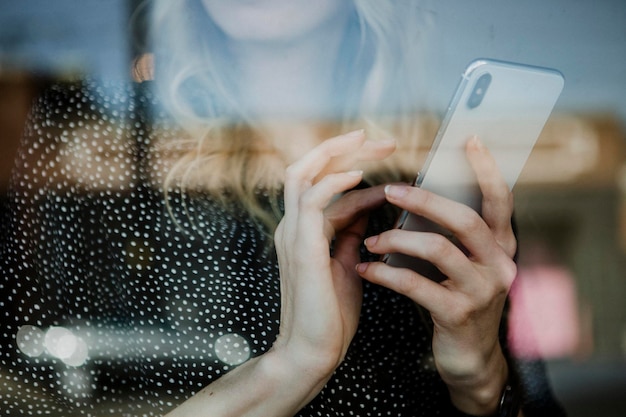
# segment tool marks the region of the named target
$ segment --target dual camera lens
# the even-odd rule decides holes
[[[492,78],[491,74],[485,73],[479,77],[474,86],[467,102],[467,106],[471,109],[475,108],[479,106],[483,100],[487,90],[491,82]]]

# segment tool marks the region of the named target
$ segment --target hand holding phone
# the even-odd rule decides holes
[[[466,144],[471,137],[478,136],[483,144],[488,148],[508,186],[512,189],[564,86],[564,78],[561,73],[553,69],[485,59],[480,59],[470,63],[463,75],[436,136],[429,154],[413,185],[467,205],[480,212],[481,198],[475,175],[466,158]],[[398,253],[384,255],[383,260],[391,266],[409,268],[438,281],[447,278],[430,263]],[[402,212],[395,226],[404,230],[434,232],[448,234],[445,230],[427,219],[408,212]]]

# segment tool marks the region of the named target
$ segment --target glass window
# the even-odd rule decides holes
[[[0,410],[6,415],[163,415],[193,397],[202,405],[202,391],[242,407],[254,402],[254,378],[240,377],[274,351],[303,335],[293,329],[319,330],[311,351],[324,353],[341,338],[341,365],[307,396],[297,393],[306,376],[287,386],[293,415],[424,415],[466,405],[455,396],[451,366],[436,341],[447,313],[413,287],[376,280],[369,272],[339,274],[336,262],[378,264],[385,238],[352,248],[349,237],[388,236],[400,211],[384,201],[381,184],[413,181],[418,171],[425,172],[429,152],[460,84],[468,64],[479,58],[556,70],[565,77],[564,87],[526,161],[513,189],[514,203],[485,201],[471,208],[481,214],[481,227],[467,234],[469,211],[442,202],[430,215],[444,228],[445,243],[427,233],[385,243],[395,252],[407,251],[435,264],[440,277],[430,292],[471,287],[467,300],[483,300],[483,310],[471,311],[469,322],[503,298],[474,282],[504,283],[509,258],[516,257],[515,280],[506,284],[507,300],[498,342],[497,319],[481,319],[492,326],[456,355],[461,363],[490,339],[502,347],[510,373],[526,392],[525,412],[563,407],[570,416],[624,416],[626,380],[626,119],[626,6],[620,1],[504,1],[366,0],[275,1],[155,0],[24,0],[4,4],[0,10],[0,180],[2,216],[0,299]],[[534,103],[547,89],[531,93],[537,84],[507,84],[493,71],[489,83],[473,88],[483,108],[499,93],[502,114],[464,121],[461,126],[503,122],[522,136],[534,122],[538,106],[520,107],[519,96]],[[210,384],[229,374],[247,392],[238,394]],[[345,338],[330,337],[332,308],[340,310]],[[464,177],[475,177],[464,157],[442,165],[447,169],[468,165]],[[326,139],[349,133],[343,144],[324,152]],[[505,212],[512,210],[517,245],[512,245]],[[514,149],[497,171],[506,172],[518,155]],[[268,394],[272,407],[290,407]],[[371,210],[367,227],[358,217]],[[413,211],[429,209],[421,199]],[[446,246],[448,257],[433,249]],[[461,129],[468,139],[477,132]]]

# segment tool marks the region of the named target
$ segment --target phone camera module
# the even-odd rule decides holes
[[[467,106],[471,109],[475,108],[479,106],[483,100],[487,90],[491,82],[492,78],[491,74],[486,73],[479,77],[474,86],[472,90],[469,98],[467,102]]]

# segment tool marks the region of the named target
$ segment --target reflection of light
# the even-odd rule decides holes
[[[88,349],[86,343],[81,339],[77,337],[68,329],[61,327],[50,327],[45,335],[45,347],[51,355],[56,357],[71,366],[80,366],[86,361],[88,354]]]
[[[80,338],[76,338],[76,347],[73,353],[68,357],[62,359],[64,363],[70,366],[74,366],[76,367],[80,366],[84,364],[88,357],[88,348],[86,343]]]
[[[236,334],[226,334],[216,340],[214,349],[219,360],[229,365],[238,365],[246,361],[250,358],[250,350],[249,345],[246,339],[240,335]]]
[[[43,342],[44,336],[44,332],[36,326],[29,325],[25,325],[20,327],[16,335],[16,342],[20,351],[26,355],[32,357],[40,356],[43,352],[45,347]]]
[[[76,349],[77,342],[76,341],[76,336],[69,330],[62,327],[50,327],[46,333],[45,338],[45,346],[50,354],[60,359],[64,359],[70,357]]]

